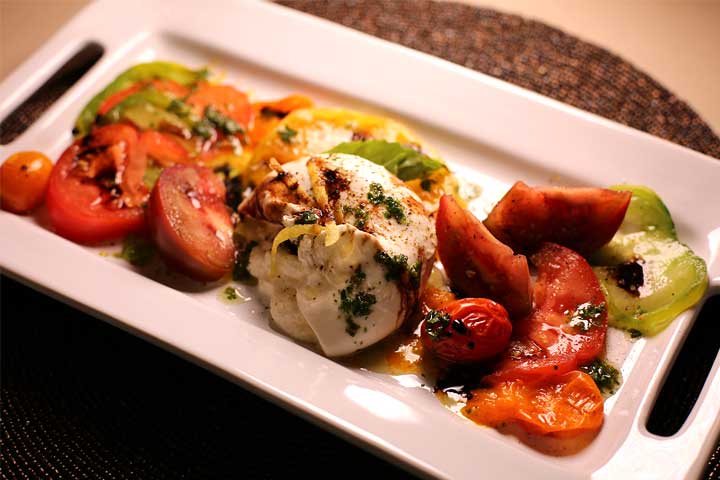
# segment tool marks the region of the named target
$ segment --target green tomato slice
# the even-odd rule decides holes
[[[618,232],[610,242],[593,255],[591,260],[608,302],[609,323],[614,327],[637,331],[646,336],[653,336],[665,329],[680,313],[696,304],[704,295],[708,283],[706,265],[703,259],[699,257],[686,245],[678,241],[673,221],[667,208],[655,192],[644,186],[618,185],[611,189],[631,191],[633,196],[625,218]],[[631,262],[638,262],[642,267],[643,283],[635,292],[621,287],[617,274],[619,266]]]

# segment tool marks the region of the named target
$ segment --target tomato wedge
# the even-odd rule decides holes
[[[229,211],[225,204],[225,187],[209,168],[187,165],[178,165],[163,169],[150,197],[148,212],[148,221],[151,235],[160,252],[168,263],[190,277],[202,281],[217,280],[232,269],[234,260],[233,227]]]
[[[170,166],[177,164],[184,164],[190,162],[190,156],[188,152],[172,135],[166,134],[152,130],[146,130],[140,136],[140,141],[145,150],[147,155],[163,167]]]
[[[147,198],[148,193],[143,183],[143,177],[146,167],[146,157],[138,141],[138,135],[135,129],[126,125],[110,125],[94,129],[89,135],[78,140],[68,147],[55,165],[51,174],[46,195],[46,203],[52,225],[58,234],[80,243],[95,243],[120,238],[129,233],[143,231],[145,224],[142,205]]]
[[[484,223],[496,238],[518,252],[527,253],[534,251],[543,242],[554,242],[585,254],[593,252],[611,240],[622,222],[632,196],[630,192],[596,188],[533,188],[518,180],[491,211]]]
[[[189,92],[188,88],[174,81],[165,79],[155,79],[150,81],[142,81],[134,84],[107,97],[98,109],[97,114],[103,116],[115,106],[133,94],[136,93],[150,85],[160,91],[169,93],[176,97],[185,97]]]
[[[522,317],[530,311],[532,304],[531,291],[531,282],[527,260],[523,255],[515,255],[511,249],[497,240],[473,214],[459,206],[452,196],[445,195],[441,198],[436,221],[436,228],[438,243],[438,254],[453,286],[465,295],[470,297],[489,298],[498,302],[506,309],[512,318]]]
[[[246,129],[252,116],[252,109],[246,94],[228,85],[214,85],[207,82],[201,82],[193,93],[188,98],[186,102],[195,108],[195,113],[199,116],[203,115],[207,106],[211,106],[241,125]]]
[[[499,427],[509,423],[517,423],[528,433],[536,435],[548,435],[565,438],[599,430],[603,422],[603,397],[592,378],[581,371],[571,371],[546,383],[539,384],[520,380],[506,381],[487,389],[477,389],[472,391],[472,397],[463,409],[463,414],[477,423],[493,427]]]
[[[607,316],[605,298],[593,270],[584,258],[574,251],[556,244],[546,243],[530,258],[538,273],[534,289],[534,308],[530,315],[513,324],[513,338],[506,353],[494,372],[484,379],[492,384],[515,379],[538,380],[563,374],[590,362],[601,354],[604,348],[607,328]]]

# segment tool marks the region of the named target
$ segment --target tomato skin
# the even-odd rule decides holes
[[[114,93],[105,99],[98,109],[97,115],[103,116],[115,106],[133,94],[138,92],[150,85],[160,91],[169,93],[176,97],[183,97],[189,93],[188,88],[173,81],[165,79],[156,79],[149,81],[144,81],[138,82],[124,89]]]
[[[445,195],[441,198],[436,221],[436,228],[438,243],[438,255],[454,287],[468,297],[488,297],[502,304],[514,319],[528,314],[532,306],[531,282],[527,260],[524,256],[514,254],[510,248],[498,241],[472,213],[459,206],[452,196]]]
[[[518,180],[511,188],[490,213],[484,223],[487,228],[499,240],[519,252],[525,253],[534,251],[543,242],[554,242],[585,254],[591,253],[610,241],[622,223],[632,196],[630,192],[596,188],[533,188]]]
[[[229,211],[225,205],[225,186],[208,168],[190,165],[177,165],[163,170],[151,194],[147,213],[150,233],[161,254],[170,265],[191,278],[202,281],[213,281],[220,278],[231,270],[234,262],[234,246],[232,238],[233,229]]]
[[[555,378],[546,383],[537,383],[520,380],[506,381],[487,389],[473,389],[473,395],[463,410],[464,415],[477,423],[493,427],[500,427],[507,423],[517,423],[528,433],[536,435],[548,435],[560,438],[568,438],[599,430],[603,422],[603,397],[592,378],[581,371],[571,371]]]
[[[41,204],[46,190],[52,168],[52,163],[44,154],[35,151],[17,152],[7,158],[0,168],[0,205],[3,209],[14,213],[23,214],[31,211]]]
[[[180,164],[190,163],[190,156],[187,150],[170,135],[151,130],[146,130],[140,136],[140,141],[145,149],[147,155],[160,165],[165,167]]]
[[[238,123],[245,129],[250,122],[252,114],[252,109],[246,94],[229,85],[216,85],[205,82],[200,82],[198,87],[185,102],[193,106],[197,115],[202,116],[207,106],[211,105],[223,114],[229,117]]]
[[[530,315],[514,323],[514,334],[509,348],[493,374],[484,379],[492,384],[515,379],[522,379],[536,381],[564,374],[592,361],[604,351],[607,326],[607,312],[605,308],[605,298],[596,276],[587,261],[577,253],[558,244],[546,243],[530,258],[537,268],[538,274],[534,289],[534,308]],[[592,318],[592,323],[587,330],[571,325],[570,320],[578,308],[586,304],[598,307],[598,311]]]
[[[438,310],[449,315],[446,322],[431,324],[432,313],[427,316],[422,326],[422,339],[424,346],[436,356],[448,362],[455,363],[473,363],[489,359],[501,353],[507,345],[511,336],[512,328],[507,312],[501,305],[488,299],[480,298],[467,298],[447,303]]]
[[[120,238],[130,233],[139,233],[145,229],[144,211],[140,205],[147,193],[142,181],[146,165],[146,158],[138,142],[137,132],[131,127],[124,125],[111,125],[95,129],[90,135],[76,141],[66,149],[53,168],[48,185],[46,196],[46,203],[51,223],[56,233],[78,243],[93,244]],[[127,202],[139,202],[134,206],[113,206],[107,199],[107,193],[92,179],[80,176],[74,170],[77,164],[78,157],[83,155],[86,149],[106,148],[118,152],[123,152],[125,161],[122,166],[121,183],[124,187],[123,196],[127,195]]]

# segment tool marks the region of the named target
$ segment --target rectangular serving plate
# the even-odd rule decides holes
[[[459,174],[483,186],[482,201],[491,204],[518,178],[533,184],[579,185],[644,184],[656,189],[673,213],[680,237],[708,262],[710,285],[706,297],[720,292],[720,163],[714,159],[453,64],[289,9],[264,2],[212,1],[197,9],[193,3],[106,2],[87,7],[0,85],[0,119],[5,117],[83,45],[94,40],[107,50],[102,59],[16,141],[0,148],[0,159],[20,150],[41,150],[55,159],[71,141],[70,129],[81,107],[116,75],[134,63],[162,59],[224,71],[229,81],[250,90],[258,98],[273,98],[296,92],[307,94],[321,105],[340,106],[388,115],[410,124]],[[624,384],[605,404],[605,426],[590,447],[572,456],[552,457],[536,452],[510,437],[472,423],[446,410],[429,391],[411,386],[411,380],[348,367],[310,351],[269,329],[265,309],[254,300],[235,307],[218,301],[218,285],[206,288],[170,287],[139,274],[120,260],[100,255],[104,249],[78,246],[41,227],[34,219],[0,212],[0,264],[6,273],[199,364],[419,474],[442,478],[504,477],[509,479],[620,478],[691,478],[699,475],[720,429],[720,358],[716,360],[696,405],[682,429],[674,437],[660,438],[649,433],[644,427],[655,396],[700,307],[685,312],[659,336],[628,343],[615,331],[612,352],[621,358]]]

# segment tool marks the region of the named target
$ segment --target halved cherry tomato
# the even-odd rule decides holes
[[[146,130],[140,136],[140,141],[145,150],[147,155],[163,167],[170,166],[177,164],[184,164],[190,162],[190,156],[187,150],[171,135],[162,133],[152,130]]]
[[[611,240],[622,222],[629,204],[632,194],[626,191],[616,191],[599,188],[532,188],[519,180],[491,211],[484,223],[494,236],[515,250],[524,253],[532,252],[543,242],[554,242],[585,254],[590,253]]]
[[[223,114],[231,118],[246,129],[251,119],[252,110],[246,94],[228,85],[216,85],[205,82],[201,82],[198,87],[188,98],[186,102],[194,107],[197,115],[202,116],[207,106],[211,105]]]
[[[603,397],[592,378],[588,375],[579,371],[572,371],[553,379],[547,383],[536,383],[520,380],[506,381],[487,389],[477,389],[472,391],[472,397],[463,409],[464,415],[478,423],[493,427],[498,427],[508,423],[517,423],[528,433],[536,435],[548,435],[565,438],[599,430],[603,422]]]
[[[292,111],[297,109],[312,107],[313,103],[311,99],[302,95],[295,94],[288,96],[276,101],[262,102],[257,102],[252,104],[253,116],[253,122],[252,127],[249,132],[249,137],[252,144],[258,143],[265,137],[267,133],[275,129],[282,118]]]
[[[148,220],[151,234],[159,250],[168,263],[192,278],[203,281],[217,280],[232,269],[234,258],[233,229],[229,211],[225,204],[225,187],[210,169],[198,166],[178,165],[163,170],[151,194],[148,211]]]
[[[63,154],[53,168],[48,185],[46,203],[52,225],[58,234],[80,243],[95,243],[120,238],[129,233],[143,231],[145,224],[142,205],[147,198],[148,192],[142,181],[146,166],[146,157],[139,143],[137,131],[130,126],[117,124],[96,128],[88,135],[74,142]]]
[[[114,93],[105,99],[98,109],[97,114],[104,115],[115,106],[133,94],[136,93],[150,85],[160,91],[169,93],[176,97],[185,97],[189,92],[188,88],[173,81],[165,79],[156,79],[154,80],[137,82],[129,87]]]
[[[441,359],[453,363],[468,363],[477,362],[491,358],[501,353],[508,344],[512,330],[512,325],[504,308],[492,300],[480,298],[466,298],[448,303],[426,315],[422,328],[422,340],[425,348]]]
[[[528,313],[532,307],[530,274],[526,258],[521,255],[515,255],[511,249],[497,240],[473,214],[459,206],[452,196],[441,197],[436,223],[439,256],[454,287],[467,296],[490,298],[502,304],[513,318],[520,317]]]
[[[514,324],[513,340],[495,372],[485,379],[492,384],[514,379],[539,380],[563,374],[590,362],[601,354],[604,348],[607,325],[607,316],[605,298],[593,270],[584,258],[574,251],[556,244],[546,243],[530,258],[536,267],[538,275],[534,288],[534,309],[532,313]]]
[[[14,154],[7,158],[0,168],[0,205],[2,209],[21,214],[30,212],[41,204],[46,190],[52,168],[52,163],[44,154],[34,151],[26,151]]]

